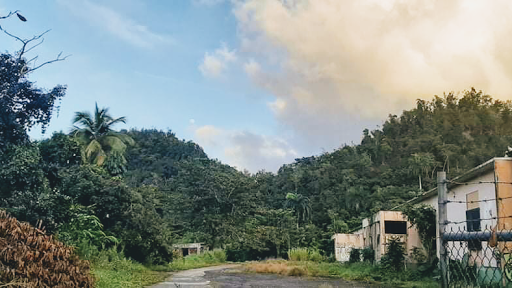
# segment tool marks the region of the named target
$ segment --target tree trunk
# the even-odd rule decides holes
[[[298,209],[297,211],[297,229],[299,229],[299,223],[300,215]]]
[[[422,188],[421,175],[417,176],[419,177],[419,189],[421,192]]]

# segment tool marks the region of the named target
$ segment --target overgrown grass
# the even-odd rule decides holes
[[[384,271],[377,266],[366,263],[357,263],[349,264],[303,261],[270,260],[268,261],[251,263],[245,264],[245,270],[250,272],[263,273],[268,273],[292,276],[330,277],[335,278],[341,278],[345,280],[362,282],[383,284],[395,287],[438,287],[438,283],[430,279],[418,279],[409,271],[405,271],[398,273],[392,273],[388,271]]]
[[[288,258],[293,261],[308,261],[309,257],[309,252],[307,248],[293,248],[288,251]]]
[[[149,268],[139,263],[125,258],[122,253],[121,253],[114,248],[113,249],[100,251],[90,256],[90,260],[92,264],[92,273],[97,280],[96,285],[97,288],[108,288],[112,287],[133,288],[138,288],[143,287],[163,281],[168,275],[168,273],[164,272],[153,271]]]
[[[149,285],[164,281],[171,271],[178,271],[217,265],[221,264],[226,262],[226,253],[222,250],[218,250],[208,251],[199,255],[190,255],[184,258],[178,258],[168,265],[150,266],[146,266],[131,260],[124,257],[123,253],[114,248],[107,250],[97,251],[99,250],[89,247],[84,247],[82,257],[92,262],[92,273],[97,280],[97,288],[102,288],[119,287],[126,288],[145,287]]]
[[[213,266],[225,263],[227,258],[224,250],[217,249],[212,251],[207,251],[202,254],[196,255],[190,255],[183,258],[177,258],[173,260],[170,264],[166,266],[154,267],[154,270],[178,271],[199,268],[204,267]]]
[[[318,250],[305,248],[293,248],[288,251],[288,256],[289,260],[294,261],[308,261],[319,262],[323,260],[324,260],[324,258],[320,253]]]

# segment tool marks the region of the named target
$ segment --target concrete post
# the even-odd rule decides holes
[[[447,255],[445,247],[445,241],[443,240],[443,236],[447,222],[447,209],[446,205],[447,195],[447,189],[446,172],[437,172],[438,198],[438,219],[439,233],[440,249],[439,253],[440,257],[441,281],[441,287],[445,288],[448,287],[448,276]]]

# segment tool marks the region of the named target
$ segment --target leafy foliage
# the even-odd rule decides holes
[[[361,253],[360,249],[354,248],[350,250],[349,259],[349,263],[353,263],[360,262],[361,260]]]
[[[437,214],[435,209],[431,206],[423,204],[412,206],[406,206],[403,211],[407,218],[410,223],[417,228],[422,244],[425,249],[427,253],[427,258],[426,260],[430,263],[436,254],[435,246],[436,244],[436,224]]]
[[[87,112],[76,112],[73,122],[75,125],[71,133],[83,144],[82,155],[82,159],[88,163],[95,164],[99,166],[106,164],[106,169],[113,175],[119,175],[125,171],[126,160],[124,154],[128,145],[132,145],[134,143],[132,138],[125,134],[117,132],[111,129],[115,124],[122,123],[126,123],[126,117],[113,118],[108,112],[108,108],[99,109],[96,103],[94,116]]]
[[[66,87],[59,85],[48,91],[35,87],[34,83],[28,80],[27,67],[27,60],[10,54],[0,54],[0,151],[10,144],[19,145],[28,142],[27,130],[38,124],[42,126],[43,133],[50,120],[54,109],[55,102],[60,100],[65,95]]]
[[[381,259],[381,265],[386,269],[394,271],[400,271],[404,269],[405,253],[405,248],[402,242],[400,242],[400,238],[396,237],[394,238],[390,238],[386,244],[386,253]]]
[[[98,217],[96,217],[90,209],[76,205],[72,205],[70,210],[72,215],[70,220],[61,227],[58,234],[60,240],[69,245],[78,246],[83,242],[96,247],[104,247],[109,244],[115,244],[119,243],[119,240],[112,236],[107,236],[103,230],[103,225]]]
[[[373,263],[375,260],[375,252],[372,247],[365,247],[365,248],[361,250],[361,255],[364,262],[366,262]]]

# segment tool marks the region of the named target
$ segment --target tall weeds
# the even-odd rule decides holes
[[[288,251],[288,256],[289,260],[294,261],[308,261],[319,262],[324,260],[324,258],[320,253],[319,251],[315,249],[301,248],[293,248]]]

